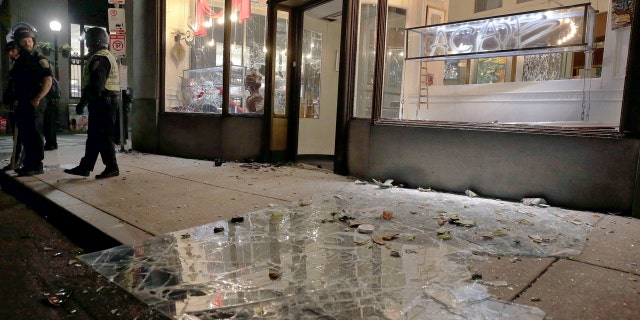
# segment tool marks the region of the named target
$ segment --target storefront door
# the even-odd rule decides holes
[[[301,52],[300,65],[299,71],[300,75],[298,84],[299,92],[298,136],[296,160],[332,169],[335,146],[336,123],[339,71],[339,62],[342,4],[342,0],[334,0],[304,11],[302,31],[302,42],[298,47]]]

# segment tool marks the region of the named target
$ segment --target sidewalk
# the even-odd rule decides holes
[[[104,169],[100,162],[89,178],[70,176],[61,170],[77,165],[84,151],[83,144],[62,135],[58,150],[45,152],[45,174],[22,178],[1,174],[2,185],[16,183],[29,189],[32,196],[48,199],[67,212],[82,219],[124,246],[87,255],[82,259],[138,297],[169,315],[184,314],[183,319],[204,319],[208,317],[246,313],[259,317],[286,318],[475,319],[480,315],[501,318],[518,315],[526,319],[582,319],[636,319],[640,309],[640,221],[636,219],[553,208],[528,207],[521,204],[457,195],[356,184],[354,179],[305,165],[275,166],[255,164],[225,163],[217,168],[212,162],[138,153],[118,153],[121,176],[100,181],[93,178]],[[375,226],[374,237],[356,233],[344,221],[355,220]],[[454,214],[474,222],[469,228],[452,223]],[[398,237],[380,246],[379,231]],[[379,218],[384,210],[395,214],[390,221]],[[229,222],[232,217],[243,217],[245,221],[235,224]],[[441,240],[442,228],[454,239]],[[214,233],[214,227],[223,227],[224,231]]]

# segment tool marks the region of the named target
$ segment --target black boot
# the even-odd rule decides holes
[[[118,167],[113,167],[111,168],[107,167],[103,172],[95,176],[96,179],[102,179],[107,178],[114,177],[119,175],[119,171]]]
[[[87,177],[90,175],[90,171],[84,169],[79,166],[76,167],[71,169],[65,169],[64,171],[65,173],[80,176]]]

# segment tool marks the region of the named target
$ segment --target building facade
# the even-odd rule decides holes
[[[633,24],[628,1],[554,1],[540,0],[458,1],[438,0],[280,1],[250,0],[127,1],[128,79],[135,92],[131,120],[133,148],[139,151],[202,159],[293,161],[308,158],[333,159],[335,172],[365,179],[392,179],[404,185],[460,193],[471,190],[482,196],[518,201],[526,197],[541,197],[554,206],[638,215],[638,157],[640,150],[637,102],[633,96]]]

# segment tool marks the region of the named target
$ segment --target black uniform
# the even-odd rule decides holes
[[[30,103],[40,92],[44,78],[52,75],[48,60],[42,56],[37,52],[27,52],[23,50],[10,72],[10,76],[14,82],[14,97],[17,103],[15,111],[16,122],[21,140],[24,146],[25,156],[21,172],[42,171],[44,155],[42,131],[42,123],[44,107],[46,102],[43,99],[38,106],[34,106]]]
[[[87,103],[89,112],[89,119],[85,154],[78,167],[82,169],[81,171],[93,171],[98,155],[100,154],[107,171],[119,169],[116,160],[114,141],[116,130],[117,96],[118,92],[106,90],[105,85],[111,66],[107,57],[94,55],[91,59],[88,66],[89,70],[89,80],[82,90],[82,98],[78,106],[82,110],[85,103]]]
[[[55,82],[46,96],[46,108],[44,112],[43,128],[44,134],[45,143],[44,148],[46,150],[54,150],[58,148],[57,141],[57,124],[59,116],[59,98],[58,86]],[[56,82],[58,80],[53,80]]]

